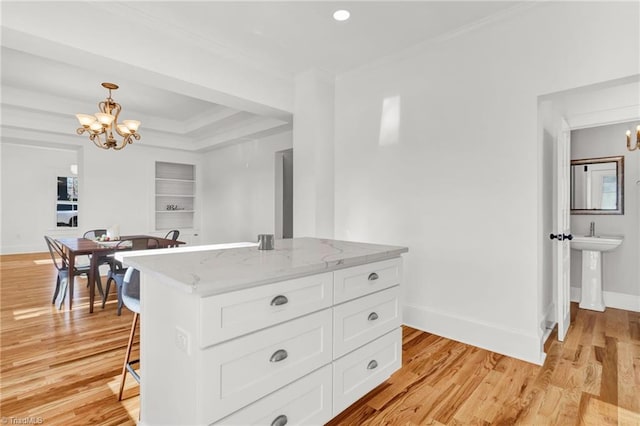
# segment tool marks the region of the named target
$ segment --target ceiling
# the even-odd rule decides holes
[[[132,2],[127,5],[131,12],[145,16],[146,21],[161,25],[164,30],[205,43],[209,48],[232,52],[236,56],[285,73],[296,73],[312,68],[319,68],[335,74],[341,73],[424,41],[433,39],[477,22],[514,6],[516,2],[500,1],[362,1],[340,2],[327,1],[251,2],[186,2],[177,7],[175,2]],[[333,12],[339,9],[349,9],[352,18],[345,22],[338,22],[332,19]]]
[[[315,68],[334,75],[350,71],[422,44],[438,42],[505,16],[523,6],[523,2],[501,1],[423,1],[393,2],[371,1],[339,2],[324,1],[256,2],[239,1],[153,2],[19,2],[3,1],[1,5],[3,34],[2,43],[2,133],[19,135],[32,122],[24,117],[55,116],[57,126],[50,126],[52,132],[66,138],[67,133],[75,139],[75,112],[92,113],[108,93],[99,83],[110,80],[121,87],[111,96],[124,107],[120,117],[141,120],[141,143],[194,151],[202,151],[291,129],[293,108],[249,107],[228,97],[219,102],[213,101],[211,96],[200,96],[201,91],[187,91],[151,84],[144,72],[131,72],[123,67],[111,69],[95,65],[90,52],[72,46],[72,40],[87,37],[91,28],[97,33],[104,31],[115,41],[119,28],[129,28],[127,43],[135,47],[139,55],[145,55],[145,40],[135,38],[140,30],[172,41],[162,46],[168,57],[179,57],[181,52],[196,47],[206,54],[238,63],[291,84],[296,73]],[[48,34],[37,34],[44,42],[54,41],[72,53],[57,57],[32,43],[17,41],[4,43],[9,30],[21,34],[43,28],[46,22]],[[334,21],[331,16],[338,7],[351,10],[351,19],[345,22]],[[87,16],[101,17],[93,24]],[[37,5],[39,14],[32,13]]]

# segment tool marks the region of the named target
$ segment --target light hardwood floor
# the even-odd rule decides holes
[[[566,342],[549,341],[546,364],[538,366],[406,327],[403,334],[403,367],[387,381],[333,420],[330,425],[521,424],[526,425],[640,425],[640,313],[609,309],[604,313],[580,310],[573,306],[573,321]],[[26,419],[48,425],[133,425],[138,417],[139,406],[138,387],[132,379],[128,378],[124,402],[117,401],[119,375],[132,316],[125,308],[121,317],[116,316],[114,294],[104,310],[97,307],[93,314],[88,314],[88,292],[83,278],[77,280],[73,311],[59,311],[50,304],[56,273],[46,254],[0,256],[0,318],[1,322],[0,383],[0,413],[8,424]]]

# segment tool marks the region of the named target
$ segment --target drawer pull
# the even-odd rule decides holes
[[[379,277],[377,273],[374,272],[372,273],[368,276],[368,280],[370,281],[374,281],[378,279]]]
[[[273,363],[282,361],[288,357],[288,354],[286,350],[282,349],[280,349],[273,353],[271,357],[270,358],[270,362],[274,362]]]
[[[279,306],[288,303],[288,299],[286,296],[282,295],[277,295],[279,296],[274,297],[271,302],[270,305],[273,306]]]
[[[373,360],[369,362],[367,366],[367,369],[372,370],[376,368],[377,368],[378,364],[377,361]]]
[[[279,416],[275,418],[271,424],[271,426],[283,426],[287,424],[288,420],[286,415],[279,415]]]
[[[377,313],[375,312],[373,312],[369,314],[368,319],[369,321],[373,321],[378,319],[379,318]]]

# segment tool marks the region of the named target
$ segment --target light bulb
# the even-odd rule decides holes
[[[97,119],[103,126],[108,127],[114,121],[115,117],[113,115],[105,113],[96,113],[95,115]]]
[[[131,132],[132,133],[138,132],[137,131],[141,123],[139,122],[141,121],[133,120],[124,120],[123,123]]]
[[[96,121],[96,117],[92,115],[84,114],[76,114],[76,116],[79,122],[83,127],[87,127],[91,125],[92,123]]]
[[[130,129],[125,125],[123,124],[119,124],[117,127],[120,132],[126,135],[128,135],[132,133]]]
[[[345,21],[349,19],[350,17],[350,12],[347,10],[338,10],[334,12],[333,17],[336,21]]]

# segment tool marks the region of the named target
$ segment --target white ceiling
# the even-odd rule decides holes
[[[345,2],[323,1],[255,2],[239,1],[233,2],[215,1],[211,2],[186,2],[177,7],[175,2],[134,2],[126,4],[130,12],[144,16],[147,23],[152,22],[177,35],[204,43],[208,48],[224,51],[285,73],[295,73],[316,67],[336,74],[361,66],[375,59],[383,57],[421,42],[439,37],[480,21],[514,6],[516,2],[502,1],[356,1]],[[331,18],[336,9],[349,9],[352,18],[345,22],[337,22]]]
[[[3,2],[1,6],[3,29],[25,31],[39,19],[53,20],[77,16],[79,24],[52,29],[51,40],[62,40],[84,36],[83,18],[87,14],[100,17],[95,22],[95,32],[110,32],[109,21],[133,25],[151,33],[170,36],[173,42],[166,46],[168,58],[179,50],[195,45],[212,55],[223,57],[293,82],[296,73],[311,69],[319,69],[337,75],[423,43],[433,43],[503,16],[520,7],[524,2],[502,1],[387,1],[333,2],[329,1],[249,2],[244,1],[148,2]],[[22,48],[19,43],[7,46],[2,42],[2,85],[3,129],[15,130],[28,125],[21,117],[31,114],[47,114],[52,103],[56,104],[55,115],[61,119],[60,133],[70,126],[69,133],[75,137],[75,112],[91,113],[108,92],[99,85],[104,81],[111,81],[121,86],[112,97],[123,105],[122,119],[140,119],[142,140],[151,144],[160,139],[145,135],[169,135],[179,143],[178,148],[199,151],[288,129],[291,125],[291,113],[264,114],[236,109],[210,100],[167,90],[146,83],[144,78],[114,69],[108,73],[96,71],[84,50],[74,50],[77,57],[87,56],[86,67],[41,54],[33,46]],[[337,23],[331,16],[338,7],[351,10],[351,20]],[[144,56],[144,47],[130,38],[130,42]]]

